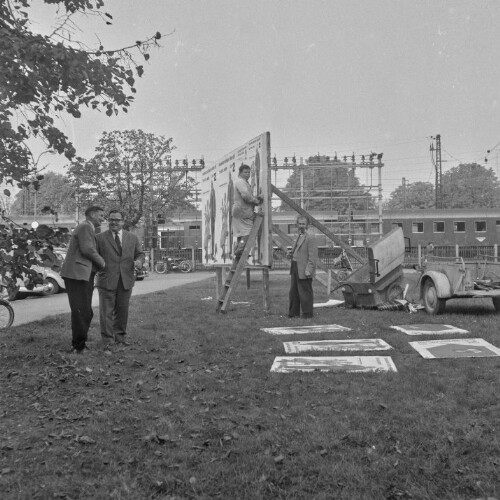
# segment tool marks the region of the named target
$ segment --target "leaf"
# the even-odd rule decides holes
[[[147,53],[142,54],[144,55],[144,58],[146,61],[150,59],[150,55]]]
[[[9,197],[11,196],[11,192],[7,189],[3,189],[5,190],[3,192],[5,196]]]
[[[76,441],[83,444],[95,444],[93,443],[97,442],[88,436],[80,436],[76,438]]]

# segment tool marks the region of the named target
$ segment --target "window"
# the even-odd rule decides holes
[[[377,223],[370,223],[370,233],[378,233],[379,231],[379,224]]]
[[[465,227],[465,221],[456,221],[452,224],[454,224],[454,232],[457,233],[465,232],[466,228]]]
[[[443,233],[445,232],[445,228],[444,221],[434,221],[433,224],[433,232],[436,233]]]
[[[200,224],[196,225],[189,225],[189,230],[193,230],[200,229],[201,225],[200,227]]]
[[[423,233],[424,231],[424,223],[422,222],[413,222],[412,225],[412,233]]]
[[[394,229],[398,227],[403,228],[403,223],[401,222],[392,222],[392,229]]]
[[[475,221],[475,232],[486,232],[486,221]]]
[[[500,231],[500,220],[496,220],[496,230],[499,231]]]

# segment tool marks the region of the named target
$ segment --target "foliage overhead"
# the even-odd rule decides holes
[[[364,210],[373,208],[374,202],[373,194],[378,186],[378,181],[372,178],[372,186],[365,186],[361,185],[354,168],[338,167],[325,167],[315,168],[305,166],[303,170],[303,183],[305,203],[305,209],[309,211],[314,210],[337,211],[341,214],[346,214],[351,210]],[[285,193],[297,203],[300,203],[300,189],[301,181],[300,168],[295,168],[286,185]],[[279,210],[289,210],[288,204],[282,202]],[[318,161],[318,157],[309,158],[309,161],[313,160]]]
[[[80,117],[82,107],[105,112],[108,116],[127,111],[133,99],[135,78],[143,75],[144,66],[133,59],[133,49],[146,61],[150,58],[148,50],[157,45],[162,35],[158,32],[144,41],[136,41],[132,46],[111,50],[102,46],[90,51],[83,43],[75,41],[70,27],[75,25],[73,18],[76,14],[97,13],[107,25],[112,24],[112,15],[102,11],[104,0],[43,0],[47,4],[58,4],[65,13],[58,27],[49,35],[41,35],[32,31],[29,10],[31,0],[0,0],[0,181],[21,180],[36,169],[32,155],[26,141],[33,137],[41,138],[50,149],[71,159],[76,155],[75,148],[64,133],[56,126],[54,118],[66,113],[76,118]]]
[[[160,214],[164,216],[176,209],[183,208],[192,208],[189,200],[195,181],[185,173],[171,167],[172,140],[139,130],[103,132],[94,157],[88,161],[78,157],[69,167],[69,178],[78,188],[82,202],[88,204],[97,204],[107,209],[119,207],[125,214],[126,227],[134,227],[143,218],[156,217]]]
[[[433,208],[435,205],[435,192],[433,184],[429,182],[416,182],[414,183],[407,183],[406,186],[400,186],[391,193],[390,198],[386,204],[386,208],[391,209],[424,209]]]
[[[18,215],[34,215],[35,209],[35,198],[34,194],[36,188],[36,200],[37,214],[74,214],[76,210],[76,200],[75,198],[76,188],[65,175],[49,171],[45,173],[42,179],[38,180],[38,186],[33,186],[33,183],[29,184],[26,188],[18,192],[11,207],[11,213]]]

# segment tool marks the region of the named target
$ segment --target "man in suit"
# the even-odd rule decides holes
[[[86,347],[88,332],[93,315],[92,304],[92,297],[94,286],[94,279],[96,271],[105,267],[104,259],[97,253],[96,230],[104,219],[104,212],[102,208],[97,206],[91,206],[85,212],[86,220],[77,226],[73,232],[66,257],[61,270],[61,275],[64,280],[71,311],[72,343],[74,352],[81,354]]]
[[[299,316],[302,308],[302,318],[313,318],[313,292],[312,281],[315,274],[317,255],[317,247],[315,238],[307,233],[308,223],[308,219],[303,216],[297,216],[297,223],[299,234],[291,251],[290,256],[292,260],[290,272],[291,278],[291,284],[289,294],[289,309],[288,316],[290,318]]]
[[[97,285],[99,293],[100,323],[102,341],[107,344],[113,341],[125,345],[129,345],[126,340],[128,319],[129,303],[135,281],[134,267],[142,267],[145,257],[137,236],[123,229],[124,222],[123,213],[118,210],[111,210],[109,214],[109,229],[97,235],[97,247],[106,264],[106,268],[97,274]]]

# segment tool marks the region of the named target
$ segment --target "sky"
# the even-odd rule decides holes
[[[331,156],[383,153],[383,189],[385,198],[402,183],[403,177],[409,182],[434,182],[435,171],[428,151],[434,136],[441,134],[443,172],[462,163],[476,162],[500,171],[500,132],[499,123],[500,89],[500,4],[497,0],[376,0],[105,0],[105,11],[113,15],[113,24],[109,27],[97,17],[77,18],[73,37],[84,41],[90,47],[118,48],[146,38],[158,31],[163,35],[158,49],[152,50],[150,60],[144,63],[145,73],[136,86],[136,100],[129,112],[112,118],[93,112],[85,112],[81,119],[65,118],[62,126],[82,157],[91,158],[103,131],[138,129],[174,139],[173,159],[204,159],[208,165],[266,130],[271,134],[271,156],[305,158],[318,153]],[[34,28],[43,33],[56,24],[57,16],[53,8],[34,0]],[[47,157],[51,170],[62,171],[63,158]]]

